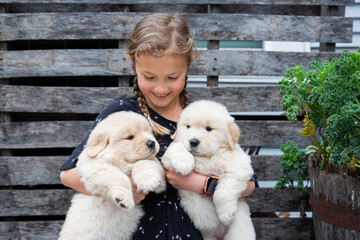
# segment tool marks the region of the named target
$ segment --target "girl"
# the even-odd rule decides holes
[[[182,110],[189,103],[186,89],[188,69],[194,57],[195,44],[190,35],[187,23],[179,17],[162,14],[154,14],[146,17],[137,24],[132,35],[128,48],[128,58],[132,61],[135,74],[134,81],[134,91],[135,97],[120,97],[108,105],[97,118],[92,128],[100,121],[113,112],[122,111],[132,111],[140,113],[148,118],[161,148],[158,156],[160,160],[164,152],[171,141],[170,135],[174,133],[177,121]],[[137,191],[136,186],[132,184],[135,204],[141,202],[145,213],[132,239],[202,239],[201,235],[194,227],[191,221],[179,204],[179,200],[176,189],[182,189],[204,194],[204,185],[210,181],[209,177],[193,172],[186,176],[167,170],[166,175],[169,184],[165,193],[157,194]],[[80,179],[76,166],[77,159],[87,142],[87,136],[63,165],[60,177],[63,184],[85,194],[89,194]],[[249,185],[243,196],[249,195],[254,189],[254,182],[249,180]]]

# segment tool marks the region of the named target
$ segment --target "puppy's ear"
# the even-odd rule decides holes
[[[86,147],[86,150],[89,157],[94,157],[98,155],[99,153],[105,149],[109,142],[109,135],[105,133],[95,132],[97,133],[92,134],[88,140]]]
[[[228,124],[228,142],[231,149],[235,149],[234,148],[237,143],[240,136],[240,130],[239,128],[234,121],[230,121]]]

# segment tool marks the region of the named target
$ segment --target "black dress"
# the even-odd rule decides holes
[[[132,238],[135,240],[151,240],[155,239],[168,240],[175,239],[182,240],[186,239],[201,240],[202,238],[200,233],[193,225],[189,217],[180,206],[180,200],[176,190],[169,184],[167,184],[167,190],[162,194],[149,193],[141,203],[145,213],[141,220],[137,229]],[[97,123],[112,113],[122,111],[131,111],[141,113],[138,106],[136,99],[132,97],[130,98],[120,97],[111,103],[99,114],[89,132],[95,127]],[[63,170],[74,168],[76,165],[79,155],[85,147],[88,137],[88,135],[76,148],[71,155],[65,162],[61,168]],[[169,129],[172,134],[176,129],[176,122],[174,122],[164,118],[151,109],[149,108],[151,118],[156,122]],[[160,160],[171,141],[170,135],[166,135],[162,136],[156,136],[160,146],[160,150],[158,154]]]

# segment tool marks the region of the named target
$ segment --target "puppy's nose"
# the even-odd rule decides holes
[[[192,148],[193,147],[197,147],[199,144],[200,143],[199,140],[195,139],[190,139],[189,142]]]
[[[155,141],[149,140],[146,144],[150,149],[154,149],[155,147]]]

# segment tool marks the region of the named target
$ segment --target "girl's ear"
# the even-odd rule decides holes
[[[228,123],[228,142],[231,149],[234,149],[235,146],[238,142],[238,140],[240,136],[240,130],[239,128],[234,121],[232,121]]]
[[[134,64],[133,60],[129,54],[126,55],[128,59],[133,63],[131,64]]]
[[[93,134],[91,134],[87,142],[86,146],[86,150],[89,157],[94,157],[98,155],[99,153],[105,149],[109,142],[109,135],[103,132],[93,132]]]

